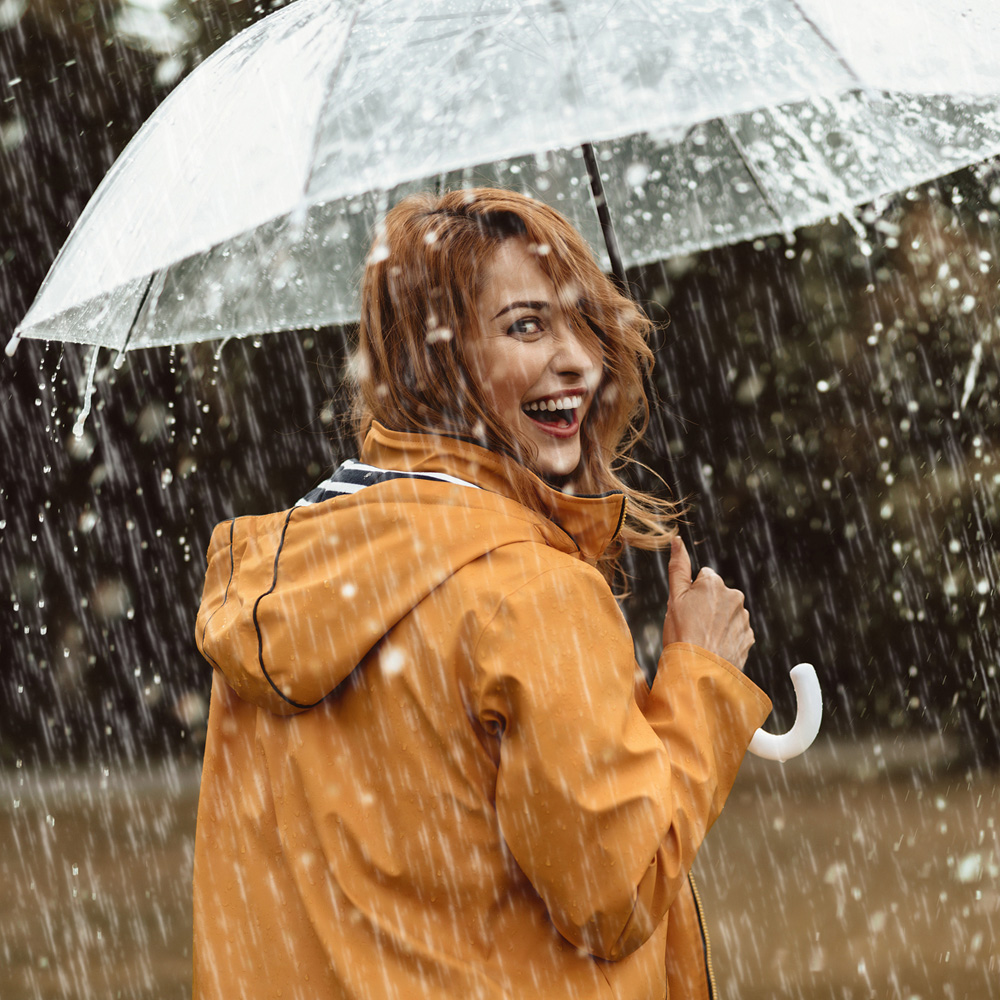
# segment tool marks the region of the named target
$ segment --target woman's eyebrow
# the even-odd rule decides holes
[[[539,311],[550,309],[549,303],[545,301],[515,301],[502,308],[493,318],[494,320],[508,312],[518,309],[524,308]]]

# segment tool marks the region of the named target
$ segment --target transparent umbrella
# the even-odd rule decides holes
[[[550,202],[577,224],[620,280],[629,266],[804,225],[840,213],[852,220],[854,206],[1000,152],[1000,68],[993,57],[1000,39],[1000,13],[991,2],[884,0],[874,12],[851,0],[829,9],[825,0],[544,0],[440,0],[422,5],[411,0],[299,0],[233,39],[178,87],[128,146],[86,208],[8,349],[21,337],[71,341],[124,350],[350,322],[356,315],[355,288],[360,262],[385,208],[412,190],[486,184],[514,187]],[[752,749],[780,759],[798,752],[814,738],[821,710],[810,667],[795,674],[803,713],[784,743],[761,735]]]
[[[1000,152],[999,9],[992,0],[883,0],[874,9],[860,0],[644,0],[434,0],[299,0],[237,36],[185,79],[142,128],[94,194],[7,349],[24,336],[127,349],[343,323],[354,319],[358,266],[382,211],[411,190],[481,183],[514,187],[548,201],[574,221],[617,274],[625,267],[795,227],[841,213],[853,220],[853,206]]]

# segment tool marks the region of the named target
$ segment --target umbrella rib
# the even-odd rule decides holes
[[[845,57],[802,7],[798,0],[789,0],[790,4],[794,7],[802,19],[830,51],[843,68],[855,81],[860,89],[867,90],[867,86]]]
[[[536,22],[525,9],[524,3],[519,1],[515,6],[506,11],[506,16],[496,21],[491,27],[498,36],[515,20],[518,14],[527,14],[530,27],[543,45],[542,49],[530,46],[526,40],[522,42],[512,35],[502,35],[503,39],[513,48],[541,57],[545,54],[546,49],[549,45],[549,41],[540,30]],[[479,14],[486,17],[485,11],[480,6]]]
[[[778,206],[774,202],[748,152],[740,141],[731,125],[728,117],[723,117],[719,119],[727,135],[737,152],[767,207],[775,217],[781,229],[783,216]]]
[[[593,27],[592,32],[595,33],[601,29],[606,22],[611,13],[613,13],[621,4],[622,0],[615,0],[605,11],[603,16],[598,24]]]
[[[345,60],[349,41],[359,16],[360,4],[355,6],[351,20],[344,37],[342,47],[336,64],[330,75],[329,80],[320,108],[319,114],[322,115],[328,105],[337,82]],[[317,152],[320,140],[321,129],[317,128],[314,133],[313,140],[313,146],[309,161],[309,169],[302,192],[303,201],[310,189],[315,169]]]
[[[551,47],[551,41],[541,30],[536,19],[532,17],[523,0],[519,0],[516,6],[509,11],[510,17],[508,21],[518,13],[526,15],[531,29],[538,38],[542,45],[542,49],[531,48],[526,40],[521,42],[511,36],[507,36],[508,43],[513,47],[543,57]],[[566,15],[572,38],[572,25],[564,6],[560,3],[549,0],[549,6],[555,13]]]
[[[134,314],[128,330],[117,355],[115,363],[116,368],[123,359],[130,341],[146,306],[153,283],[159,272],[154,270],[149,276],[138,305]]]

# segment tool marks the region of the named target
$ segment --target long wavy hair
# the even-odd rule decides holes
[[[517,499],[549,517],[545,496],[534,473],[535,446],[503,422],[473,378],[465,349],[470,338],[478,335],[477,301],[496,251],[505,239],[523,239],[559,295],[580,339],[600,350],[604,368],[593,402],[581,428],[581,463],[560,487],[578,494],[624,493],[628,499],[626,520],[617,539],[598,564],[609,581],[617,577],[624,546],[656,550],[670,543],[678,513],[675,504],[630,486],[621,475],[634,461],[630,454],[648,425],[649,408],[642,375],[654,365],[648,339],[653,324],[630,298],[622,295],[598,266],[587,243],[564,217],[544,204],[506,190],[480,188],[406,197],[388,212],[371,248],[362,280],[359,343],[354,360],[353,417],[360,444],[374,420],[396,430],[441,434],[475,440],[498,455]]]

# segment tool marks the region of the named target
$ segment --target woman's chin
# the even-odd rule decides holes
[[[553,485],[561,485],[578,469],[581,458],[581,445],[579,431],[570,437],[557,437],[547,432],[544,428],[536,427],[531,435],[531,439],[536,446],[536,454],[533,464],[536,472],[544,479]]]

